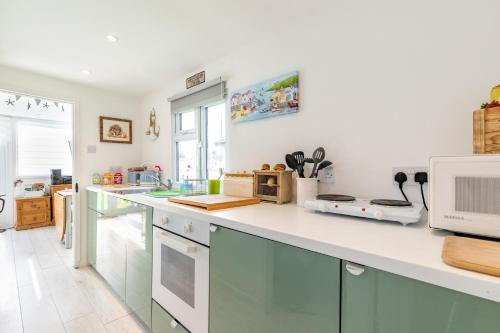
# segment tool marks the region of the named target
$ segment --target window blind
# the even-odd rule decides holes
[[[171,97],[167,100],[171,103],[171,112],[174,113],[213,103],[225,99],[225,82],[220,77],[218,79],[204,83],[180,94]]]
[[[61,169],[64,175],[71,175],[72,171],[72,159],[70,147],[72,139],[71,125],[60,124],[48,122],[39,122],[23,121],[18,123],[17,128],[17,170],[18,176],[24,177],[35,176],[44,176],[48,177],[50,174],[50,169]]]

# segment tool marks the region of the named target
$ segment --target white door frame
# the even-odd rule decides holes
[[[80,160],[79,151],[80,153],[79,144],[81,134],[78,126],[76,126],[80,115],[78,102],[70,101],[58,98],[53,98],[49,96],[40,96],[35,94],[18,91],[14,91],[6,89],[0,89],[1,92],[20,95],[35,98],[45,99],[62,103],[70,104],[73,106],[72,115],[72,129],[73,143],[72,166],[72,185],[73,191],[72,195],[73,213],[73,227],[72,240],[73,262],[73,267],[77,268],[80,266],[81,256],[81,233],[80,214],[80,190],[76,191],[79,180],[79,174],[80,170],[79,166]]]

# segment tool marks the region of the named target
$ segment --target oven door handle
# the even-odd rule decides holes
[[[197,246],[193,244],[187,244],[172,237],[166,232],[164,231],[160,231],[155,235],[157,239],[162,240],[167,240],[167,241],[166,245],[171,248],[181,252],[188,253],[193,253],[197,251]]]

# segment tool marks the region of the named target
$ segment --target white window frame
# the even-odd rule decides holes
[[[207,115],[208,109],[212,106],[220,104],[224,104],[226,110],[227,108],[225,99],[220,101],[201,106],[172,113],[172,162],[173,180],[180,183],[178,165],[178,154],[177,147],[179,142],[191,140],[196,140],[197,142],[196,160],[198,164],[198,171],[196,175],[197,179],[207,179],[207,161],[208,157],[207,144],[207,130],[208,122]],[[180,115],[189,112],[195,112],[195,129],[182,131],[181,128],[181,119]],[[226,166],[228,162],[227,144],[225,147],[225,154]],[[226,122],[226,134],[227,132],[227,120]]]
[[[197,144],[197,148],[196,157],[197,162],[201,167],[202,155],[202,147],[203,145],[201,141],[202,140],[201,131],[201,107],[196,107],[198,108],[189,109],[173,113],[172,117],[173,131],[172,129],[173,137],[173,174],[174,180],[179,182],[178,158],[178,154],[177,147],[179,142],[185,141],[196,140]],[[194,125],[194,129],[186,130],[181,130],[181,115],[190,112],[194,112],[195,118]],[[198,178],[202,178],[202,168],[200,167],[196,176]]]

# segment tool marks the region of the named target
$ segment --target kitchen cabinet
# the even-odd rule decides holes
[[[339,333],[340,271],[340,263],[338,259],[229,229],[219,227],[210,235],[210,333],[253,333],[257,332],[294,333],[312,332],[319,333]]]
[[[445,332],[456,333],[469,333],[473,332],[490,333],[498,332],[500,321],[500,304],[433,285],[385,272],[376,269],[349,263],[344,261],[342,267],[342,309],[341,313],[342,333],[441,333]]]
[[[94,210],[90,208],[87,208],[87,259],[89,264],[95,269],[96,267],[96,249],[97,227],[97,219],[98,213]]]
[[[152,255],[152,230],[153,208],[139,204],[104,193],[87,191],[88,211],[88,254],[89,262],[125,302],[144,322],[149,328],[151,324],[151,293]]]
[[[157,303],[154,300],[152,303],[152,331],[155,333],[190,333],[186,329],[179,324],[174,318]]]
[[[55,217],[56,213],[55,204],[55,195],[58,191],[72,189],[72,184],[62,184],[58,185],[48,185],[48,192],[52,199],[51,202],[51,225],[55,225]]]

